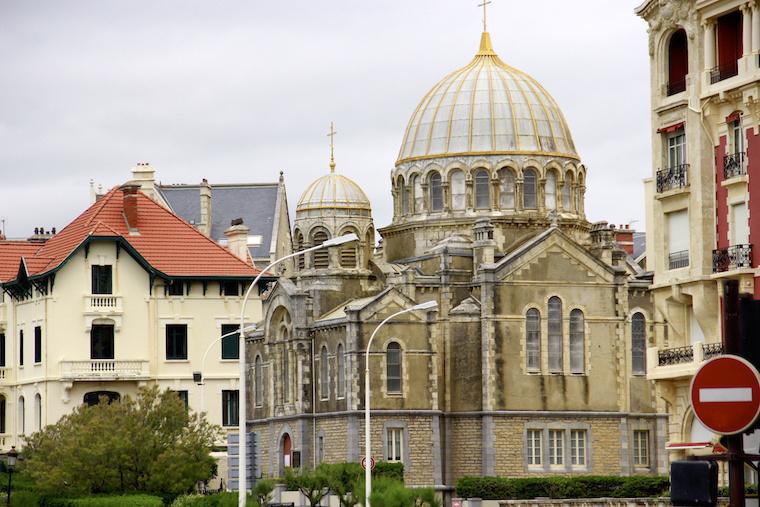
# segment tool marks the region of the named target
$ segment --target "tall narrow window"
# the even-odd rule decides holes
[[[571,466],[583,467],[586,466],[586,460],[587,434],[586,430],[571,430],[570,436],[571,452]]]
[[[668,137],[668,158],[669,168],[675,168],[683,165],[687,163],[686,152],[686,138],[683,130],[680,130]]]
[[[409,213],[409,198],[408,189],[406,185],[402,176],[399,176],[397,188],[400,194],[401,208],[401,214],[405,215]]]
[[[498,173],[500,185],[500,191],[499,204],[501,209],[515,209],[515,182],[514,173],[508,168],[500,169]]]
[[[526,316],[526,363],[527,370],[535,372],[540,370],[540,344],[541,340],[540,331],[540,312],[536,309],[532,308],[527,311]]]
[[[568,171],[565,175],[564,182],[562,189],[562,204],[564,211],[572,211],[572,193],[573,177],[572,172]]]
[[[687,37],[686,32],[682,29],[678,29],[670,38],[668,49],[668,77],[667,94],[671,95],[685,91],[686,87],[686,77],[688,73],[688,54]]]
[[[441,176],[438,172],[433,172],[430,177],[429,183],[430,201],[430,210],[434,212],[443,211],[443,192]]]
[[[189,409],[189,394],[187,390],[178,390],[174,392],[183,403],[186,413]]]
[[[570,314],[570,334],[569,338],[570,358],[570,365],[571,373],[579,374],[585,372],[585,320],[583,312],[578,309],[573,309]]]
[[[323,269],[329,267],[329,253],[328,249],[324,248],[313,252],[313,267],[317,269]],[[312,246],[318,246],[328,240],[328,234],[322,230],[317,230],[312,237]]]
[[[238,390],[222,390],[222,420],[223,426],[235,426],[239,424],[239,394]]]
[[[255,359],[254,364],[255,386],[254,397],[255,406],[260,407],[262,406],[263,402],[264,385],[263,384],[263,373],[262,360],[260,355],[257,355]]]
[[[323,346],[321,350],[320,357],[320,395],[321,399],[325,400],[329,398],[329,373],[328,354],[327,347]]]
[[[631,355],[632,367],[632,373],[638,375],[642,375],[646,374],[646,319],[642,313],[635,313],[632,317],[631,321],[632,331],[632,351]]]
[[[6,338],[4,333],[0,333],[0,367],[5,367],[6,365]]]
[[[187,324],[166,324],[166,360],[186,360],[188,356],[187,353]]]
[[[34,363],[38,364],[42,362],[42,329],[39,325],[34,328]]]
[[[402,357],[400,344],[397,342],[391,342],[387,345],[386,354],[387,391],[390,393],[400,393],[402,390]]]
[[[532,169],[528,169],[524,171],[523,194],[523,205],[525,209],[537,209],[537,179],[535,171]]]
[[[303,234],[298,230],[295,236],[296,238],[296,251],[302,251],[304,248],[304,241]],[[300,254],[297,258],[297,266],[299,270],[303,270],[305,267],[305,256]]]
[[[346,386],[345,385],[346,380],[345,375],[345,355],[343,345],[339,344],[337,348],[337,397],[341,398],[345,397]]]
[[[386,432],[386,462],[399,462],[403,461],[403,428],[388,428]]]
[[[281,383],[283,395],[283,402],[287,404],[290,400],[290,374],[289,353],[287,343],[284,343],[282,353],[282,367],[281,371],[282,375],[282,383]],[[287,335],[287,332],[284,333]]]
[[[527,461],[529,466],[537,466],[542,464],[542,430],[530,429],[527,432]]]
[[[564,430],[549,430],[549,464],[557,466],[564,464]]]
[[[221,359],[226,360],[235,360],[239,359],[239,348],[240,335],[238,331],[240,325],[234,324],[222,324],[221,329],[222,338],[221,349]]]
[[[19,330],[19,366],[23,366],[24,364],[24,335],[23,330]]]
[[[114,326],[112,325],[93,324],[91,328],[91,359],[114,359]]]
[[[545,190],[545,198],[546,208],[549,210],[555,210],[557,206],[557,177],[555,171],[548,171],[546,175]]]
[[[556,373],[562,372],[563,368],[563,349],[562,326],[562,304],[559,298],[555,296],[549,299],[548,306],[548,347],[549,371]]]
[[[422,187],[422,181],[420,175],[416,175],[412,177],[412,182],[411,186],[413,194],[413,204],[414,208],[412,211],[415,213],[420,213],[424,211],[424,197]]]
[[[25,434],[25,401],[23,396],[20,396],[18,402],[18,428],[21,435]]]
[[[744,148],[744,138],[742,126],[741,119],[738,119],[732,122],[731,126],[733,146],[734,153],[738,154],[745,151]]]
[[[6,400],[5,396],[0,396],[0,434],[5,434],[7,430],[6,419]]]
[[[93,265],[91,269],[92,277],[92,294],[112,294],[112,266],[108,265]]]
[[[688,210],[680,210],[672,212],[666,214],[668,239],[667,240],[669,256],[667,264],[669,269],[676,269],[688,267],[690,262],[689,259],[690,235]]]
[[[42,403],[41,396],[38,392],[35,396],[35,430],[38,431],[42,429]]]
[[[638,467],[649,467],[649,430],[634,430],[633,435],[634,465]]]
[[[742,32],[743,16],[741,10],[737,10],[718,18],[716,23],[717,33],[717,69],[713,69],[711,76],[711,82],[713,83],[738,75],[738,60],[742,57],[744,48],[743,47]]]
[[[488,171],[484,170],[479,170],[475,176],[475,207],[478,209],[486,209],[490,208],[490,177]]]
[[[358,250],[359,246],[358,242],[351,242],[344,245],[340,249],[340,261],[341,267],[348,268],[356,268],[357,264]],[[341,232],[342,235],[353,233],[359,236],[358,231],[350,229],[346,229]]]
[[[466,191],[465,176],[463,172],[459,170],[457,170],[450,173],[449,177],[450,181],[451,195],[451,208],[454,210],[464,210],[466,207]]]

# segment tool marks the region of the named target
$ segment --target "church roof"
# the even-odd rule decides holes
[[[415,110],[406,129],[397,164],[412,160],[464,155],[495,154],[538,154],[578,158],[570,130],[558,105],[548,92],[531,76],[503,62],[493,50],[489,33],[483,32],[479,51],[469,64],[447,75],[426,94]]]
[[[359,185],[349,178],[331,171],[330,173],[320,177],[310,184],[300,197],[296,209],[297,214],[315,210],[322,210],[327,209],[344,210],[348,212],[355,211],[363,211],[369,214],[371,207],[369,199]]]

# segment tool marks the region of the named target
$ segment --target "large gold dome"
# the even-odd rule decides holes
[[[413,160],[465,155],[494,154],[537,154],[578,158],[569,128],[557,103],[537,81],[525,73],[506,64],[493,52],[489,33],[483,32],[480,50],[469,64],[447,75],[425,95],[409,121],[399,155],[397,164]]]

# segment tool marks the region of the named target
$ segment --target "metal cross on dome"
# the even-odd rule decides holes
[[[337,133],[334,129],[334,125],[332,121],[331,123],[330,128],[330,132],[326,135],[331,138],[330,139],[331,155],[331,160],[330,165],[331,169],[334,173],[335,166],[334,155],[334,138]]]
[[[478,4],[478,7],[483,7],[483,31],[486,32],[487,30],[487,5],[491,4],[493,2],[490,0],[484,0],[482,3]]]

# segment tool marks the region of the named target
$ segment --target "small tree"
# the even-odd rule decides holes
[[[136,399],[126,396],[119,402],[107,403],[105,397],[98,405],[77,407],[57,423],[31,435],[24,450],[26,457],[24,467],[42,493],[71,494],[142,492],[158,493],[164,496],[175,496],[191,490],[196,483],[211,476],[214,460],[210,455],[211,447],[219,434],[219,429],[206,421],[204,416],[187,412],[183,403],[175,393],[168,390],[161,392],[157,386],[140,389]]]
[[[329,492],[327,475],[322,470],[318,469],[311,471],[302,470],[295,472],[290,468],[286,469],[285,483],[289,490],[299,490],[307,499],[311,507],[316,507]]]
[[[337,464],[323,464],[318,467],[326,476],[329,490],[338,497],[341,507],[353,507],[360,503],[359,489],[363,491],[363,483],[361,482],[362,472],[362,468],[357,463],[339,463]]]
[[[265,479],[261,479],[257,481],[255,486],[253,490],[253,496],[257,499],[260,506],[263,507],[268,504],[271,500],[272,493],[275,485],[274,481]]]

